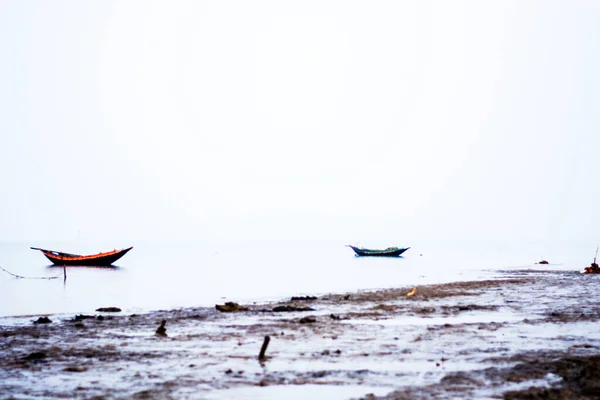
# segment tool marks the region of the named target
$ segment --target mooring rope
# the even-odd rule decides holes
[[[18,275],[11,272],[7,270],[0,266],[0,269],[5,272],[19,279],[45,279],[49,280],[52,279],[56,279],[60,277],[61,275],[50,277],[27,277]]]

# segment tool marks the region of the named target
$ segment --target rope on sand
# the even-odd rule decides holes
[[[47,277],[27,277],[18,275],[11,272],[7,270],[0,266],[0,269],[5,272],[19,279],[45,279],[49,280],[52,279],[56,279],[60,277],[60,274],[59,276]]]

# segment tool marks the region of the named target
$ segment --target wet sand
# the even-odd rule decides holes
[[[407,296],[412,287],[299,298],[269,304],[241,304],[226,313],[213,308],[189,308],[129,316],[119,312],[98,312],[88,315],[48,315],[50,321],[38,320],[39,316],[18,320],[4,319],[0,328],[0,392],[2,398],[169,399],[251,399],[307,398],[419,399],[482,398],[591,399],[600,397],[600,307],[596,302],[600,276],[568,271],[499,271],[497,280],[418,286],[413,296]],[[257,358],[266,335],[271,338],[263,360]],[[155,333],[164,319],[165,334]]]

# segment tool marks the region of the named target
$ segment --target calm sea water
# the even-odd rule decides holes
[[[60,277],[52,280],[18,279],[0,270],[0,317],[45,314],[78,313],[92,313],[99,307],[117,306],[129,313],[165,309],[213,305],[227,301],[245,302],[274,300],[294,295],[318,294],[490,278],[498,275],[498,269],[545,269],[578,270],[590,264],[596,246],[589,243],[552,244],[460,243],[383,243],[380,247],[397,244],[411,247],[402,258],[358,258],[344,243],[330,242],[284,242],[110,243],[0,243],[0,266],[16,274],[28,277]],[[114,268],[67,267],[67,280],[63,283],[62,268],[53,267],[41,253],[29,249],[30,245],[74,253],[89,254],[134,245],[134,249],[118,262]],[[547,266],[533,265],[543,256],[554,264]]]

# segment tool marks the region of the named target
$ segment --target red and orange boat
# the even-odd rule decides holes
[[[107,252],[90,255],[80,255],[54,251],[39,248],[31,247],[31,249],[41,251],[53,264],[58,265],[96,266],[109,266],[122,257],[134,247],[131,247],[120,250],[115,250]]]

